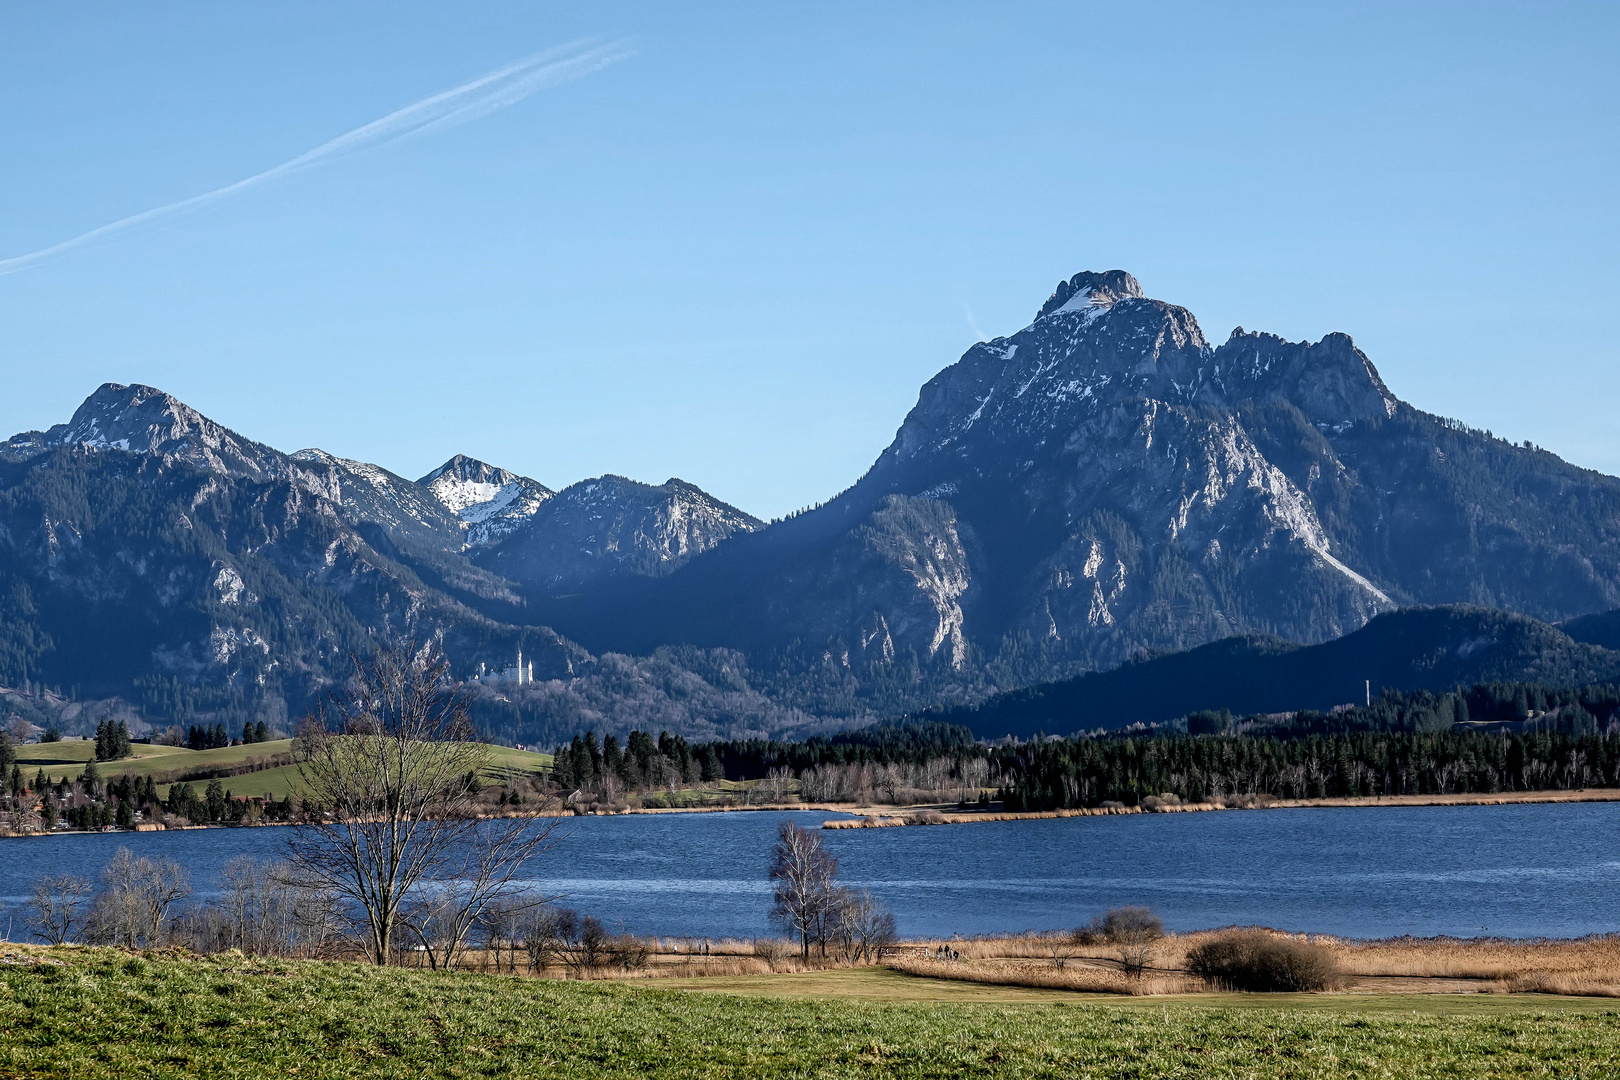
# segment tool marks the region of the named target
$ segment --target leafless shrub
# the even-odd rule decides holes
[[[516,929],[519,943],[527,958],[529,972],[537,973],[561,961],[573,923],[578,920],[573,912],[556,908],[546,903],[537,903],[522,909],[518,919]]]
[[[604,948],[606,964],[627,972],[640,970],[647,966],[653,948],[647,940],[628,934],[619,934],[608,939]]]
[[[237,856],[226,863],[221,873],[222,895],[215,905],[224,918],[225,939],[221,947],[238,949],[249,955],[312,956],[321,954],[338,934],[342,916],[336,898],[300,877],[293,865],[281,861],[266,863],[249,856]]]
[[[790,944],[778,938],[755,938],[752,943],[752,949],[753,955],[773,965],[787,956],[791,949]]]
[[[610,961],[609,946],[610,936],[603,924],[592,916],[585,916],[566,920],[566,933],[562,942],[561,957],[566,967],[578,978],[605,968]]]
[[[1331,953],[1319,946],[1257,930],[1243,930],[1222,934],[1189,950],[1187,960],[1188,970],[1212,985],[1243,992],[1309,992],[1331,989],[1340,981],[1339,968]]]
[[[31,889],[28,926],[35,935],[52,945],[60,945],[73,940],[83,930],[87,904],[92,892],[90,881],[75,875],[63,874],[38,878]]]

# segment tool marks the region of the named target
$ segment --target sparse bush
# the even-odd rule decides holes
[[[604,950],[607,964],[626,971],[639,970],[647,966],[652,949],[647,940],[627,934],[621,934],[609,939]]]
[[[1337,961],[1326,949],[1308,943],[1255,930],[1223,934],[1194,948],[1188,955],[1188,969],[1213,986],[1244,992],[1311,992],[1331,989],[1341,982]]]
[[[1147,967],[1156,943],[1164,936],[1163,923],[1148,907],[1128,906],[1109,910],[1106,914],[1097,918],[1088,926],[1074,931],[1072,938],[1077,945],[1109,944],[1115,946],[1122,969],[1126,974],[1139,977]]]
[[[755,956],[773,964],[786,957],[792,948],[789,943],[777,938],[757,938],[752,941],[752,951]]]

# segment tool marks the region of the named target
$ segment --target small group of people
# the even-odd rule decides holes
[[[934,954],[937,959],[960,961],[960,952],[955,950],[944,944],[942,944],[936,947]]]

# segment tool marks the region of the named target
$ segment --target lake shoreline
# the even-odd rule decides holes
[[[625,817],[641,815],[720,814],[751,812],[815,812],[844,814],[849,817],[822,822],[821,829],[837,830],[1043,820],[1084,817],[1274,809],[1476,806],[1620,802],[1620,789],[1576,789],[1578,790],[1353,797],[1284,800],[1245,796],[1232,802],[1163,804],[1155,807],[1111,806],[1034,811],[962,809],[952,804],[858,805],[821,802],[693,807],[633,807],[618,811],[592,811],[577,815],[565,810],[557,814],[537,813],[530,815],[510,812],[485,816],[491,820],[518,817]],[[298,822],[262,821],[251,824],[221,824],[143,827],[110,830],[119,833],[179,832],[291,826]],[[19,833],[0,829],[0,840],[96,835],[103,831],[63,830]]]
[[[858,817],[823,822],[823,829],[847,829],[962,824],[1104,816],[1270,809],[1477,806],[1564,803],[1620,802],[1620,789],[1579,789],[1572,791],[1545,791],[1353,797],[1281,800],[1257,797],[1225,802],[1163,804],[1155,807],[1125,806],[1062,809],[1047,811],[989,811],[949,809],[941,807],[874,807],[844,808],[840,810]]]

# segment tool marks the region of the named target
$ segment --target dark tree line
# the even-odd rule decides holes
[[[121,720],[115,724],[109,720],[103,720],[98,723],[95,736],[95,760],[103,762],[118,760],[129,757],[132,752],[132,741],[125,721]]]
[[[577,788],[595,790],[611,778],[628,790],[721,779],[717,760],[711,755],[695,754],[684,738],[661,732],[656,742],[647,732],[632,730],[622,749],[616,736],[609,734],[599,744],[593,731],[556,748],[552,779],[566,790]]]
[[[946,760],[959,769],[964,762],[983,760],[1008,809],[1048,809],[1138,803],[1144,798],[1169,794],[1190,802],[1243,794],[1295,798],[1523,791],[1620,786],[1620,687],[1606,684],[1567,689],[1524,683],[1489,683],[1445,693],[1388,691],[1364,707],[1238,717],[1222,711],[1195,713],[1171,724],[1070,739],[1037,739],[993,745],[976,742],[969,728],[941,723],[897,722],[805,741],[733,740],[690,745],[676,737],[633,732],[622,750],[612,735],[600,743],[590,732],[558,748],[554,779],[566,788],[597,789],[608,776],[629,790],[673,783],[753,780],[845,765],[919,765]]]
[[[1363,732],[1298,738],[1222,736],[1066,740],[1026,744],[997,751],[997,763],[1006,777],[1000,794],[1010,810],[1038,810],[1095,806],[1110,801],[1134,806],[1147,796],[1170,794],[1194,803],[1221,796],[1266,794],[1282,798],[1303,798],[1553,790],[1620,786],[1620,735],[1575,735],[1552,732],[1513,734],[1469,732]]]
[[[817,766],[860,764],[870,765],[917,764],[942,757],[978,757],[986,754],[967,727],[937,723],[893,723],[796,742],[757,739],[718,741],[689,745],[686,740],[663,731],[655,742],[648,733],[632,731],[623,750],[612,734],[600,742],[592,731],[556,748],[553,779],[566,789],[596,787],[605,776],[613,776],[629,790],[661,786],[673,780],[686,783],[762,779],[783,768],[796,774]]]

